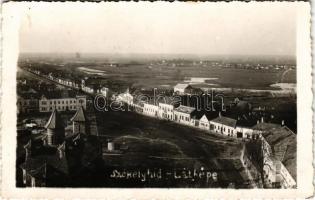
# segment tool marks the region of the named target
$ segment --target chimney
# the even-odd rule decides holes
[[[284,126],[285,126],[285,120],[282,120],[281,125]]]
[[[257,124],[259,124],[259,120],[257,120]]]
[[[264,123],[264,117],[261,117],[261,123]]]

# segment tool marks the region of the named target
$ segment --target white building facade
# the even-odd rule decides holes
[[[86,96],[80,95],[81,96],[76,96],[72,98],[69,97],[65,98],[59,98],[49,99],[44,96],[39,100],[39,111],[42,112],[52,112],[53,108],[56,108],[58,112],[59,111],[73,111],[77,110],[80,106],[83,106],[84,109],[86,109]]]
[[[191,116],[192,112],[196,111],[194,110],[196,109],[191,107],[180,105],[179,107],[174,109],[174,121],[175,121],[179,123],[187,125],[191,125],[192,124],[191,119],[192,119]]]
[[[158,117],[158,113],[159,107],[155,105],[147,103],[144,103],[143,108],[143,114],[149,116],[154,117]]]
[[[159,103],[159,110],[158,114],[159,118],[160,118],[172,121],[174,120],[174,106],[170,104],[163,103]]]
[[[204,115],[200,118],[199,123],[199,128],[205,130],[210,130],[210,123],[206,115]]]
[[[216,133],[221,134],[232,137],[237,137],[236,130],[235,125],[236,127],[236,120],[234,120],[234,119],[221,116],[218,117],[212,120],[210,120],[210,130]]]
[[[248,127],[236,126],[237,137],[239,138],[243,138],[252,139],[254,134],[254,130],[252,128]]]

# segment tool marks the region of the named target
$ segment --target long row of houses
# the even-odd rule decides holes
[[[32,73],[48,79],[57,83],[74,89],[81,90],[87,93],[94,94],[96,93],[101,94],[105,96],[107,96],[108,92],[108,88],[104,87],[97,89],[94,88],[86,85],[86,83],[85,79],[82,79],[80,84],[75,81],[70,79],[66,79],[59,77],[54,76],[52,73],[47,74],[43,74],[41,71],[28,68],[26,68],[26,70]]]
[[[38,94],[35,90],[23,92],[18,91],[18,95],[17,102],[18,113],[43,112],[51,112],[55,108],[59,111],[75,111],[81,106],[86,109],[86,95],[77,95],[77,94],[74,90],[82,90],[83,91],[90,94],[101,94],[106,97],[108,94],[108,88],[104,87],[96,90],[92,87],[86,86],[85,81],[86,80],[82,80],[80,84],[76,83],[69,79],[63,79],[59,77],[54,77],[52,73],[50,73],[47,75],[43,74],[38,70],[26,69],[32,73],[41,76],[59,84],[74,89],[72,90],[67,89],[63,90],[58,90],[50,91],[44,94]]]
[[[219,112],[216,116],[205,113],[201,114],[196,109],[192,107],[181,105],[177,107],[166,101],[164,102],[145,102],[137,101],[127,90],[127,92],[120,94],[117,99],[135,108],[136,111],[144,115],[160,119],[172,121],[181,124],[201,129],[209,132],[236,138],[244,138],[249,141],[254,140],[258,140],[262,141],[263,162],[263,166],[259,166],[263,169],[265,184],[271,187],[294,188],[296,187],[296,134],[292,132],[289,128],[283,124],[266,123],[263,118],[251,126],[239,120],[224,116]],[[250,160],[252,156],[247,156],[246,160]],[[243,163],[246,165],[251,162]]]

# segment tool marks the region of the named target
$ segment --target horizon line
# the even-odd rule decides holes
[[[155,56],[162,55],[182,55],[197,56],[195,57],[202,56],[229,56],[248,57],[252,57],[267,56],[269,57],[274,56],[289,57],[296,58],[296,55],[280,54],[204,54],[184,53],[112,53],[92,52],[82,52],[76,51],[78,52],[19,52],[19,54],[82,54],[80,55],[88,54],[93,55],[91,54],[98,55],[96,54],[103,55],[114,55],[118,56],[123,55],[121,56],[128,55],[157,55]]]

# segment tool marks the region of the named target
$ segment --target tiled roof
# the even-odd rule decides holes
[[[216,118],[211,120],[210,121],[221,124],[232,127],[235,127],[237,122],[237,120],[230,118],[222,116],[220,116]]]
[[[296,136],[290,129],[285,126],[277,125],[279,124],[265,123],[259,123],[253,127],[254,129],[262,131],[262,135],[271,147],[273,152],[273,156],[278,160],[282,162],[294,179],[296,180],[296,155],[297,145]]]
[[[187,84],[183,84],[181,83],[174,86],[174,88],[180,89],[184,89],[188,87],[189,86],[191,85]]]
[[[272,123],[259,123],[257,124],[252,127],[254,130],[258,130],[265,131],[270,130],[276,128],[281,128],[281,125]]]
[[[188,114],[191,114],[194,110],[195,112],[195,108],[181,105],[180,106],[174,109],[174,111],[180,112]]]
[[[198,119],[199,120],[206,114],[202,111],[199,111],[197,110],[192,113],[192,118],[194,119]],[[207,115],[206,116],[207,118]]]
[[[157,97],[156,102],[158,102],[158,104],[162,104],[173,105],[178,103],[179,101],[180,103],[180,99],[175,98],[166,96],[161,96],[163,97]]]
[[[71,119],[72,123],[73,121],[76,122],[84,122],[86,121],[86,117],[85,112],[82,106],[80,106],[78,110],[77,110],[75,114]]]
[[[45,128],[52,129],[64,128],[64,124],[62,119],[61,117],[55,108],[54,109],[48,121],[45,126]]]
[[[236,126],[242,127],[246,127],[249,128],[257,124],[257,121],[254,120],[250,118],[246,120],[247,119],[242,118],[239,120],[237,120]]]
[[[43,94],[43,98],[44,97],[48,99],[54,99],[71,98],[75,98],[77,94],[77,92],[73,90],[57,90],[53,91],[50,91]]]

